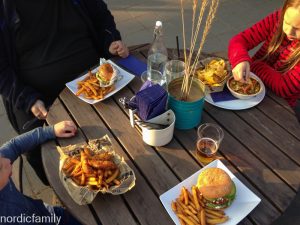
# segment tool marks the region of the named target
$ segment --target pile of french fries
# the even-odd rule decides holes
[[[120,173],[118,166],[114,163],[112,154],[107,152],[94,154],[87,146],[80,152],[80,155],[71,156],[66,159],[62,168],[63,172],[74,181],[77,185],[82,186],[88,186],[92,190],[108,190],[111,186],[115,186],[120,184],[120,180],[117,179]]]
[[[105,95],[114,90],[114,85],[107,87],[100,87],[99,85],[99,81],[94,74],[90,71],[88,72],[88,76],[81,81],[78,81],[77,83],[77,87],[78,91],[76,92],[76,96],[82,95],[87,99],[92,99],[96,100],[103,99]]]
[[[181,190],[181,194],[174,202],[173,200],[171,205],[172,209],[176,214],[179,220],[181,225],[211,225],[218,224],[226,222],[229,218],[225,214],[223,210],[214,209],[210,209],[205,206],[205,200],[200,192],[196,186],[193,186],[190,193],[184,186]]]

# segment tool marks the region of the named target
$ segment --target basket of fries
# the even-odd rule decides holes
[[[107,135],[99,139],[92,140],[87,144],[81,144],[58,148],[61,157],[60,159],[59,176],[64,186],[69,194],[77,204],[82,205],[91,203],[99,192],[104,194],[109,193],[113,195],[117,195],[125,193],[135,186],[135,176],[134,172],[121,157],[114,152],[109,138]]]
[[[199,62],[204,66],[196,71],[196,75],[200,82],[203,89],[206,94],[208,93],[217,92],[223,91],[223,89],[225,85],[228,78],[230,77],[231,73],[231,68],[229,62],[224,60],[224,59],[217,57],[209,57]]]

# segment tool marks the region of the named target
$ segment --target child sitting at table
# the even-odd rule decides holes
[[[300,0],[286,0],[281,10],[276,11],[246,30],[233,37],[230,41],[228,51],[229,59],[233,69],[233,73],[235,80],[246,82],[249,76],[250,70],[255,74],[260,77],[265,84],[274,92],[278,95],[286,99],[291,107],[295,107],[297,98],[300,98],[300,11]],[[252,58],[249,56],[248,51],[259,45],[260,43],[264,43]]]
[[[43,201],[30,198],[20,193],[16,188],[11,178],[12,172],[12,164],[21,154],[36,148],[39,145],[56,137],[70,137],[75,135],[77,129],[75,124],[70,121],[63,121],[52,126],[46,127],[40,127],[16,137],[0,147],[0,219],[1,217],[0,223],[9,224],[40,224],[43,217],[49,223],[42,223],[45,224],[67,224],[78,225],[80,224],[74,217],[61,207],[57,207],[46,205]]]

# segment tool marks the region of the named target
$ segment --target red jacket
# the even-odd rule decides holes
[[[282,60],[285,60],[290,54],[293,48],[300,40],[289,41],[286,37],[274,55],[263,61],[257,60],[265,55],[269,43],[277,28],[281,11],[276,11],[246,30],[233,37],[229,42],[228,53],[229,60],[233,68],[239,63],[243,61],[249,61],[251,66],[251,71],[262,79],[263,82],[274,92],[279,96],[285,98],[292,107],[295,107],[296,101],[300,96],[300,63],[290,70],[284,73],[281,73],[277,71],[282,64]],[[261,43],[263,43],[262,45],[255,55],[251,58],[247,52]]]

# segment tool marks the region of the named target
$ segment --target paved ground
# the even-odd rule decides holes
[[[153,28],[156,20],[160,20],[163,22],[164,38],[167,47],[176,47],[176,41],[175,37],[178,35],[182,43],[182,35],[180,15],[178,1],[174,0],[107,0],[108,5],[115,17],[118,28],[121,32],[124,40],[128,46],[152,41]],[[280,7],[283,1],[279,0],[220,0],[220,5],[214,22],[211,30],[208,36],[203,50],[208,52],[219,51],[223,51],[227,49],[228,40],[235,34],[261,19],[269,13]],[[29,195],[35,198],[41,198],[45,201],[52,204],[56,202],[52,189],[41,184],[31,167],[25,162],[25,168],[23,173],[24,181],[24,192]],[[16,135],[9,123],[7,117],[3,108],[2,101],[0,101],[0,145]],[[189,40],[189,36],[191,29],[191,0],[184,0],[186,20],[186,30],[187,40]],[[15,163],[14,174],[17,174],[18,167],[18,163]]]

